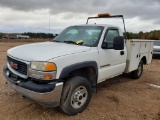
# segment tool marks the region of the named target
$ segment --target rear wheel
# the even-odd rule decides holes
[[[75,115],[83,111],[88,105],[90,101],[92,94],[91,86],[88,80],[82,77],[76,76],[78,77],[74,77],[69,80],[65,83],[61,99],[61,104],[60,106],[61,108],[66,114],[71,115]]]
[[[143,61],[141,60],[139,64],[137,69],[136,70],[131,72],[131,76],[133,79],[137,79],[140,78],[143,72]]]

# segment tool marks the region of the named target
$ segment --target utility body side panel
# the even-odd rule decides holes
[[[127,63],[125,71],[125,73],[128,73],[137,69],[140,61],[144,56],[146,59],[146,64],[150,64],[152,59],[153,49],[153,41],[151,40],[138,40],[132,39],[134,40],[128,40],[126,41],[126,45],[128,53],[127,55],[127,59],[126,63]]]

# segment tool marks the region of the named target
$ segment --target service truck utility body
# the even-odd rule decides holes
[[[127,52],[127,59],[126,63],[127,63],[125,70],[125,73],[128,73],[135,70],[135,68],[136,70],[138,65],[137,62],[138,62],[142,59],[145,61],[142,61],[146,64],[150,64],[152,60],[153,48],[153,41],[151,40],[152,41],[146,40],[136,40],[132,39],[134,40],[129,40],[126,42]]]
[[[78,113],[83,111],[87,106],[89,102],[92,95],[92,90],[95,90],[97,84],[105,80],[124,73],[131,73],[133,78],[139,78],[143,71],[143,64],[147,64],[151,63],[152,58],[153,46],[153,41],[149,40],[124,40],[122,32],[119,27],[108,25],[88,25],[84,25],[72,26],[63,31],[58,37],[54,40],[50,42],[36,43],[25,45],[19,46],[8,50],[7,55],[7,64],[4,68],[4,74],[6,78],[8,83],[12,86],[12,88],[22,95],[30,98],[34,100],[40,104],[47,106],[52,107],[60,106],[63,111],[69,115],[74,115]],[[69,29],[71,34],[75,34],[74,30],[85,29],[89,30],[87,34],[91,36],[95,31],[99,32],[99,37],[86,41],[81,38],[72,45],[73,41],[67,41],[67,43],[64,41],[58,40],[58,38],[64,37],[65,33]],[[112,36],[115,39],[112,41],[108,41]],[[91,45],[93,41],[96,44]],[[109,33],[112,35],[110,37]]]

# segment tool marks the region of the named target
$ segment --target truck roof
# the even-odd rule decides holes
[[[109,27],[115,27],[120,28],[117,26],[106,24],[82,24],[80,25],[72,25],[75,26],[96,26]]]

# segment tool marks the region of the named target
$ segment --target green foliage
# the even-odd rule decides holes
[[[155,30],[153,31],[148,32],[144,32],[140,31],[139,33],[126,32],[126,33],[127,34],[123,33],[125,37],[126,35],[128,39],[147,39],[156,40],[160,40],[160,30]],[[36,38],[45,39],[52,39],[56,36],[53,36],[53,34],[43,33],[37,33],[25,32],[27,33],[22,33],[22,35],[27,35],[31,37],[29,38],[38,39]],[[7,35],[12,36],[20,35],[19,33],[11,33]],[[2,36],[6,35],[6,33],[0,33],[0,38],[1,40]]]
[[[145,32],[145,33],[141,31],[138,33],[126,32],[127,38],[130,39],[147,39],[156,40],[160,40],[160,30],[153,30],[155,31]],[[124,33],[124,35],[125,35],[125,34]]]
[[[0,35],[0,39],[2,39],[3,34],[1,32]]]

